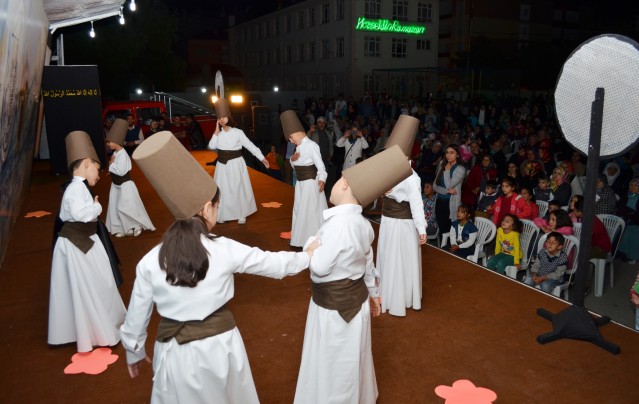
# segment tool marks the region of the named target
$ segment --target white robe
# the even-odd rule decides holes
[[[352,145],[347,137],[342,137],[336,141],[336,146],[341,147],[345,149],[345,154],[343,166],[343,171],[355,165],[358,158],[362,157],[362,153],[363,149],[367,149],[369,146],[365,138],[362,137],[357,139]]]
[[[370,305],[368,301],[363,303],[360,312],[347,324],[337,311],[323,308],[315,304],[311,298],[306,325],[301,362],[294,402],[298,404],[315,403],[319,404],[332,403],[374,403],[378,395],[372,353]],[[340,205],[324,211],[324,223],[318,232],[318,236],[322,244],[314,253],[310,263],[311,280],[318,283],[346,279],[356,280],[364,277],[370,296],[378,296],[372,246],[374,233],[370,223],[361,215],[362,209],[359,205]]]
[[[142,202],[137,187],[133,181],[127,181],[121,185],[117,185],[112,183],[109,196],[109,202],[105,225],[111,234],[122,233],[128,233],[135,229],[150,230],[155,230]],[[117,175],[122,176],[129,172],[132,168],[131,160],[126,151],[122,149],[113,153],[115,157],[114,160],[109,166],[109,172]]]
[[[421,185],[419,176],[413,171],[412,175],[393,188],[390,194],[386,196],[400,202],[408,201],[413,219],[396,219],[382,215],[377,250],[377,268],[380,274],[381,280],[382,312],[387,312],[396,316],[406,316],[406,307],[411,307],[416,310],[421,309],[422,287],[422,271],[421,248],[419,242],[419,235],[426,234],[426,223],[420,189]]]
[[[218,213],[218,221],[238,220],[246,217],[257,211],[256,203],[244,158],[240,157],[231,160],[224,164],[218,162],[215,169],[214,178],[220,190],[220,201]],[[209,148],[214,150],[218,149],[225,150],[241,150],[243,146],[260,161],[264,160],[263,154],[246,136],[242,130],[235,128],[229,128],[212,137],[209,143]]]
[[[283,252],[265,252],[223,237],[210,240],[202,236],[202,243],[209,253],[209,268],[205,277],[194,288],[168,285],[166,275],[159,265],[159,244],[144,256],[136,267],[136,278],[125,322],[121,329],[122,343],[127,352],[127,363],[136,363],[147,356],[144,347],[154,302],[161,316],[178,321],[202,320],[226,304],[234,295],[234,273],[247,273],[277,278],[295,274],[308,267],[309,259],[307,253]],[[166,343],[155,342],[153,363],[154,379],[151,402],[172,404],[181,403],[259,403],[244,345],[239,330],[235,328],[222,334],[180,345],[173,339]]]
[[[301,166],[309,166],[314,164],[318,170],[316,178],[302,181],[298,180],[295,186],[294,205],[292,215],[292,228],[290,245],[298,247],[302,247],[309,237],[315,235],[323,222],[322,212],[328,208],[324,191],[319,192],[319,181],[326,181],[327,173],[320,154],[319,146],[306,136],[296,150],[300,157],[295,161],[290,160],[293,168]]]
[[[52,259],[48,333],[48,343],[53,345],[77,342],[77,352],[89,352],[96,346],[111,346],[120,342],[118,329],[123,322],[126,310],[115,283],[108,256],[97,235],[92,235],[93,247],[85,254],[67,239],[62,237],[57,238]],[[101,204],[95,201],[83,182],[84,177],[75,176],[63,195],[60,212],[60,219],[66,222],[86,222],[96,221],[102,210]]]

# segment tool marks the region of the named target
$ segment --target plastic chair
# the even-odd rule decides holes
[[[598,214],[597,217],[602,221],[605,226],[612,245],[612,250],[605,259],[598,258],[594,258],[589,261],[595,266],[595,297],[601,297],[603,293],[603,289],[605,269],[606,264],[610,264],[610,286],[614,287],[614,261],[616,254],[618,245],[623,235],[625,227],[625,223],[623,219],[617,216],[608,214]]]
[[[572,283],[576,271],[578,267],[578,260],[579,240],[574,236],[564,235],[564,245],[562,250],[570,257],[572,254],[572,262],[569,268],[566,270],[565,275],[569,275],[568,279],[553,289],[552,294],[557,297],[561,297],[561,293],[564,292],[564,299],[569,301],[569,289]],[[538,245],[538,250],[543,249],[548,234],[544,234],[539,238]],[[539,284],[534,287],[540,289]]]
[[[475,246],[475,251],[473,255],[467,256],[468,260],[478,263],[480,258],[482,259],[482,265],[487,266],[487,257],[484,251],[484,246],[495,238],[497,229],[494,223],[488,219],[480,217],[475,217],[474,223],[478,230],[477,240]]]
[[[510,146],[510,152],[513,153],[517,153],[522,142],[522,140],[519,139],[511,141]]]
[[[536,201],[537,206],[538,204],[539,210],[539,217],[543,218],[546,214],[548,211],[548,202],[544,201]]]
[[[581,241],[581,235],[582,227],[582,223],[576,222],[574,223],[573,224],[573,235],[578,239]]]
[[[522,231],[520,234],[520,244],[523,255],[521,263],[521,269],[519,269],[515,266],[506,266],[505,271],[506,275],[514,279],[517,279],[517,273],[521,271],[525,271],[531,261],[530,257],[535,248],[531,248],[531,244],[535,242],[540,229],[535,225],[533,221],[525,219],[521,219],[522,225]]]
[[[436,231],[437,232],[433,235],[429,235],[427,236],[427,240],[434,240],[436,241],[436,245],[439,246],[441,243],[439,239],[440,233],[439,228],[437,228]]]

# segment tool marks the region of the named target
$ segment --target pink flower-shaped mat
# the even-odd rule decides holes
[[[480,387],[476,387],[471,381],[462,379],[454,382],[452,386],[441,385],[435,388],[435,392],[439,397],[444,398],[446,404],[490,404],[497,399],[496,393],[486,388]]]
[[[64,372],[66,374],[75,374],[84,373],[94,375],[104,372],[110,364],[116,362],[119,357],[118,355],[111,354],[111,349],[107,348],[97,348],[90,352],[82,353],[77,353],[71,357],[71,361],[72,363],[65,367]]]
[[[279,234],[280,238],[288,240],[292,239],[291,238],[291,233],[290,231],[288,232],[283,232]]]
[[[282,203],[278,202],[269,202],[265,203],[261,203],[261,206],[267,208],[280,208],[282,205]]]

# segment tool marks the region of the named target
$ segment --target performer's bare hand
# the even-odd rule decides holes
[[[324,191],[325,186],[325,182],[320,180],[319,182],[318,180],[319,184],[319,191],[320,193]]]
[[[145,359],[139,361],[133,364],[129,364],[127,365],[129,374],[131,378],[136,378],[139,374],[139,369],[141,364],[145,361],[150,364],[151,363],[151,359],[147,356],[146,355]]]
[[[296,161],[298,160],[300,156],[299,152],[295,152],[291,157],[290,160],[292,161]]]
[[[375,317],[379,316],[381,313],[381,297],[370,297],[369,300],[371,310],[371,314],[374,318]]]
[[[261,160],[261,161],[268,170],[270,167],[270,166],[269,162],[265,159]]]
[[[98,196],[97,194],[94,198],[94,203],[98,203]]]
[[[419,237],[419,241],[420,245],[421,245],[425,244],[427,239],[427,235],[425,234],[420,234]]]
[[[631,301],[635,306],[639,307],[639,295],[635,293],[631,293]]]

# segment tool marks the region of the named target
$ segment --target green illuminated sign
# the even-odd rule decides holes
[[[364,17],[359,17],[356,25],[355,30],[397,33],[419,35],[424,34],[426,30],[425,26],[404,24],[399,21],[395,20],[378,19],[374,20],[368,19]]]

